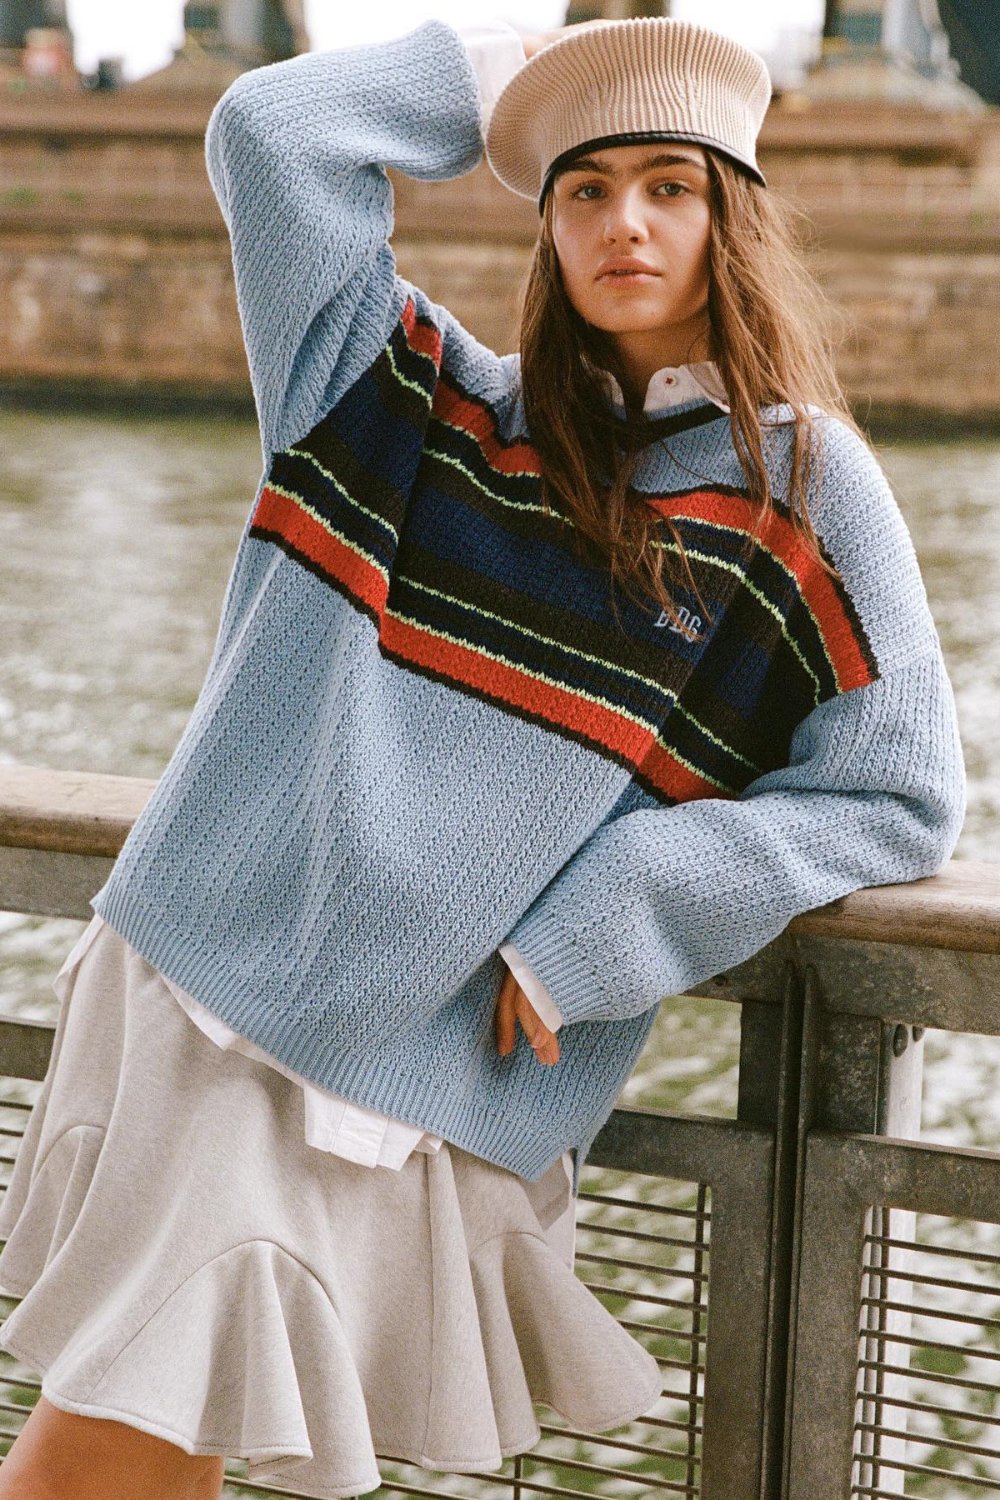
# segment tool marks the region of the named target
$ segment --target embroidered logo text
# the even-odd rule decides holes
[[[700,616],[693,613],[683,606],[678,606],[676,613],[678,618],[675,622],[665,611],[661,611],[659,618],[654,622],[657,627],[668,627],[672,632],[681,634],[690,641],[698,640],[703,622]]]

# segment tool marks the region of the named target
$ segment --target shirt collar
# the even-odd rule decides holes
[[[707,397],[725,412],[730,410],[726,400],[727,393],[715,361],[705,361],[674,367],[666,366],[656,371],[649,380],[643,406],[644,413],[656,412],[674,406]],[[624,407],[625,403],[620,385],[610,371],[602,370],[607,394],[616,406]]]

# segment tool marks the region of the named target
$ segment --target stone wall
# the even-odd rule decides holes
[[[204,173],[203,134],[212,99],[145,95],[137,88],[119,95],[7,99],[0,102],[0,383],[9,390],[113,395],[131,391],[176,398],[246,400],[247,382],[225,232]],[[792,200],[809,221],[808,262],[842,316],[835,320],[842,380],[862,419],[1000,421],[1000,110],[976,118],[862,111],[773,108],[762,133],[759,159],[772,187]],[[395,247],[400,271],[453,311],[478,337],[504,353],[516,347],[519,301],[537,227],[535,206],[503,190],[485,165],[450,184],[422,184],[392,173],[396,200]]]

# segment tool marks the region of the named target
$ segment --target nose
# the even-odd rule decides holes
[[[604,237],[612,244],[622,241],[643,242],[648,236],[643,201],[641,183],[631,183],[611,193],[607,201],[607,209],[604,227]]]

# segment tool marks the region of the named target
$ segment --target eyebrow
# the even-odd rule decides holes
[[[684,154],[660,152],[645,156],[638,161],[632,170],[639,172],[647,171],[655,167],[671,166],[681,164],[695,167],[706,173],[707,169],[702,162]],[[563,169],[564,173],[590,171],[607,176],[621,176],[621,170],[606,163],[596,157],[580,157]]]

